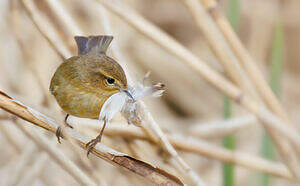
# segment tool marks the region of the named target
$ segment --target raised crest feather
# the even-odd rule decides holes
[[[90,36],[86,37],[82,36],[75,36],[74,38],[77,44],[78,50],[78,55],[84,55],[92,51],[99,53],[105,54],[110,44],[113,39],[113,36],[103,35],[99,35],[101,36]]]

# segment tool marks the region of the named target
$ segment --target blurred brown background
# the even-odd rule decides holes
[[[177,59],[153,42],[132,28],[126,23],[113,14],[108,13],[114,37],[112,44],[119,46],[123,62],[127,65],[131,76],[137,81],[141,80],[147,71],[151,71],[151,81],[164,83],[167,89],[162,98],[156,99],[147,99],[146,103],[157,122],[166,131],[189,135],[189,130],[192,126],[223,120],[223,94],[210,85]],[[49,115],[58,120],[62,120],[64,116],[60,109],[48,91],[50,79],[58,66],[62,61],[32,23],[20,2],[15,0],[1,0],[0,8],[0,89],[23,103]],[[300,0],[239,0],[240,17],[237,34],[255,60],[269,82],[270,76],[269,72],[275,24],[277,20],[281,18],[284,37],[283,64],[283,69],[281,93],[281,102],[293,122],[299,130],[300,112],[299,108],[300,100],[300,62],[300,54],[298,45],[300,41]],[[179,0],[125,0],[121,2],[126,4],[173,37],[219,72],[224,73],[223,68],[211,51],[209,45],[196,24],[188,8]],[[2,131],[7,130],[15,139],[14,145],[2,134],[0,140],[0,185],[8,185],[22,159],[22,154],[30,142],[22,133],[10,125],[11,121],[2,120],[1,125]],[[96,35],[105,34],[99,10],[100,5],[91,0],[87,1],[73,0],[63,0],[62,3],[86,35]],[[196,154],[179,151],[181,155],[207,185],[222,185],[222,162]],[[99,159],[92,157],[89,161],[96,165],[94,173],[87,173],[105,181],[107,185],[150,185],[146,181],[135,177],[129,173],[114,167]],[[263,129],[257,122],[253,124],[235,132],[236,144],[236,150],[259,156],[262,144]],[[74,179],[52,161],[45,161],[44,166],[36,177],[31,181],[30,185],[78,185]],[[138,155],[142,160],[166,169],[181,178],[179,174],[166,163],[161,149],[152,144],[136,140],[132,140]],[[76,47],[72,35],[68,34],[61,22],[57,21],[57,17],[45,0],[34,0],[35,4],[38,8],[41,15],[47,17],[49,22],[69,48],[76,56]],[[260,185],[258,173],[243,167],[236,166],[234,178],[236,185]],[[134,156],[128,148],[129,145],[120,138],[104,137],[104,143],[111,147]],[[17,180],[19,184],[25,184],[29,182],[22,182],[27,172],[31,170],[36,160],[35,157],[41,152],[38,148],[24,168],[25,173],[21,174]],[[298,185],[285,179],[272,177],[270,185],[275,186]],[[58,145],[79,167],[85,167],[77,162],[78,157],[74,155],[66,144]],[[248,113],[241,106],[233,105],[233,117],[239,117]],[[217,137],[203,138],[212,144],[221,146],[223,138]],[[225,16],[228,9],[228,1],[221,0],[218,5]],[[0,115],[7,115],[4,111],[0,110]]]

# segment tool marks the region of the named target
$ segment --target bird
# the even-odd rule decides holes
[[[98,119],[102,107],[106,100],[112,95],[121,91],[125,92],[128,96],[132,97],[129,91],[125,72],[118,62],[112,58],[106,55],[107,50],[114,36],[102,35],[96,36],[74,36],[78,49],[78,55],[69,58],[63,61],[57,69],[52,77],[49,90],[56,100],[58,104],[66,114],[65,120],[65,124],[70,127],[73,127],[66,122],[69,115],[83,118]],[[86,144],[87,151],[87,155],[98,142],[101,142],[102,135],[107,122],[104,120],[103,126],[98,136]],[[61,128],[58,128],[56,136],[60,139]]]

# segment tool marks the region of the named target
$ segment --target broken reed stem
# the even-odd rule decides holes
[[[294,137],[299,136],[297,132],[289,127],[280,119],[247,95],[243,94],[241,90],[217,72],[211,68],[182,45],[170,36],[157,27],[153,25],[133,10],[126,7],[119,2],[117,3],[110,1],[96,0],[103,5],[109,10],[119,16],[119,17],[144,35],[148,37],[163,48],[178,58],[214,86],[227,95],[233,100],[244,107],[250,112],[257,116],[259,120],[261,120],[263,124],[271,128],[280,126],[289,130],[289,132],[293,133]],[[277,141],[276,146],[280,151],[285,153],[281,157],[295,175],[300,174],[299,169],[300,169],[297,158],[293,154],[293,150],[288,142],[281,139],[279,141],[276,137],[272,140]],[[291,140],[297,145],[299,141]],[[286,137],[290,137],[290,133],[284,136]],[[268,130],[268,134],[274,131]],[[277,132],[282,132],[280,128]],[[300,178],[300,175],[296,177]]]
[[[137,160],[129,156],[111,149],[103,144],[102,143],[98,143],[95,148],[93,148],[90,152],[98,157],[103,159],[112,164],[126,169],[137,175],[141,176],[155,184],[166,185],[184,185],[177,177],[173,176],[162,170],[155,168],[148,164],[139,160]],[[0,91],[0,107],[6,111],[11,113],[37,126],[45,129],[55,134],[57,129],[59,125],[55,121],[28,107],[13,99],[4,93]],[[60,151],[51,143],[40,134],[33,131],[29,131],[24,128],[23,124],[18,124],[19,128],[23,130],[24,134],[35,142],[39,147],[47,152],[52,157],[61,165],[65,165],[64,167],[69,173],[73,174],[76,179],[81,183],[85,185],[95,185],[92,180],[85,176],[85,174],[79,170],[77,166],[72,162]],[[67,127],[63,132],[64,137],[67,135],[73,140],[82,148],[86,150],[86,144],[90,139],[75,131]]]
[[[236,151],[231,151],[224,148],[209,143],[203,140],[191,137],[187,137],[177,134],[172,135],[170,134],[166,134],[171,144],[176,148],[186,152],[190,152],[194,153],[210,158],[218,160],[224,162],[231,163],[251,169],[272,175],[288,179],[292,179],[292,176],[288,169],[282,164],[272,162],[259,157]],[[141,129],[134,126],[123,126],[126,124],[111,123],[105,130],[104,134],[112,137],[121,136],[128,139],[134,139],[147,140],[151,142],[155,142],[152,138],[147,137]],[[95,120],[85,119],[81,118],[69,117],[68,122],[78,130],[80,130],[83,122],[85,126],[90,128],[94,131],[100,131],[102,123],[99,128],[99,123]]]
[[[176,151],[168,141],[164,134],[158,125],[154,120],[150,112],[146,108],[145,104],[141,101],[140,106],[141,110],[140,115],[142,119],[140,125],[149,136],[155,140],[157,144],[159,144],[172,156],[193,182],[196,185],[204,185],[203,181],[199,178],[197,174],[190,168],[178,154]],[[72,28],[75,28],[76,34],[81,34],[83,33],[77,26],[74,21],[67,21],[71,18],[66,11],[58,11],[59,18],[63,18],[64,25],[73,33]],[[51,5],[52,9],[56,11],[56,9],[61,10],[63,9],[59,3],[55,0],[48,0],[48,3]],[[49,33],[45,30],[41,29],[37,29],[40,31],[44,31],[42,35],[49,39],[46,40],[49,42],[54,42],[53,38],[56,39],[59,37],[48,37]],[[32,20],[36,22],[35,26],[39,27],[43,27],[43,23],[44,21],[36,19]],[[34,5],[30,7],[24,5],[33,16]],[[63,54],[59,47],[54,50],[62,54]],[[32,3],[32,1],[24,0],[25,4],[29,2]],[[52,47],[56,47],[57,45],[51,44]],[[66,58],[70,56],[62,56]],[[174,166],[177,167],[179,166]],[[181,171],[183,170],[178,170]]]

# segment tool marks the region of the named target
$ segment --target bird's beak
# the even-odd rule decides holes
[[[135,100],[132,95],[128,90],[124,89],[121,91],[124,91],[135,103]]]

